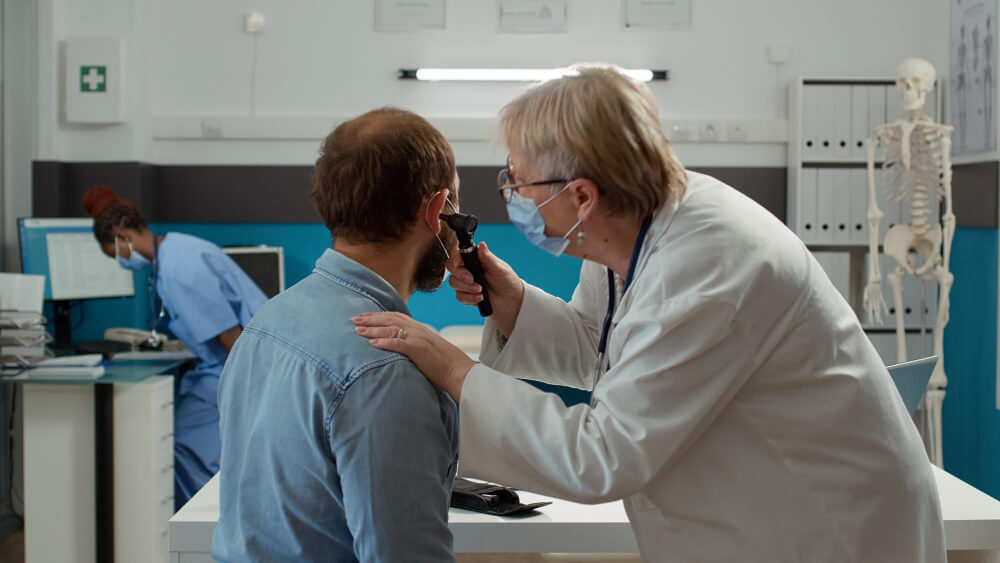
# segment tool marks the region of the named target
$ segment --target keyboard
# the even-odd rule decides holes
[[[114,341],[104,340],[100,341],[80,343],[74,346],[77,354],[100,354],[105,358],[109,359],[119,353],[131,351],[132,347],[130,344]]]

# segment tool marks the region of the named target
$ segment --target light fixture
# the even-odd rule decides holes
[[[425,81],[496,81],[519,82],[538,82],[574,74],[574,70],[555,68],[546,69],[512,68],[419,68],[415,69],[399,69],[399,79],[411,79]],[[624,73],[637,81],[646,82],[654,80],[669,80],[669,71],[665,70],[637,69],[625,69]]]

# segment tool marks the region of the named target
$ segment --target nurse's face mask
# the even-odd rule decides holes
[[[127,258],[121,256],[120,252],[121,236],[115,236],[115,241],[116,259],[121,266],[126,269],[132,271],[139,271],[144,269],[149,266],[151,262],[135,250],[131,241],[125,241],[129,250],[129,257]]]
[[[507,166],[500,171],[497,178],[497,185],[501,195],[505,202],[508,215],[510,220],[526,237],[532,244],[556,256],[560,256],[569,244],[568,236],[578,227],[582,220],[578,220],[562,237],[550,237],[545,234],[546,225],[539,209],[552,201],[570,187],[571,180],[560,178],[531,182],[518,182],[514,174],[513,168],[508,157]],[[564,183],[562,188],[540,204],[536,204],[533,200],[519,194],[518,190],[524,187],[550,185]]]
[[[419,292],[433,292],[440,288],[447,279],[449,272],[446,267],[446,263],[449,257],[448,249],[457,244],[457,235],[449,228],[443,226],[440,230],[440,235],[436,234],[438,245],[431,244],[419,263],[414,276],[415,287]],[[456,207],[449,198],[446,203],[454,212],[458,212]]]

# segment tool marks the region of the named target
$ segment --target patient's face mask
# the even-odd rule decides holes
[[[521,230],[529,241],[536,246],[556,256],[560,256],[569,244],[568,236],[580,225],[580,219],[561,237],[550,237],[545,234],[545,223],[539,209],[544,206],[566,191],[571,184],[567,183],[561,190],[537,206],[533,200],[521,195],[514,190],[511,194],[511,199],[506,205],[508,215],[511,222]]]
[[[440,288],[451,274],[446,267],[446,263],[449,258],[448,248],[457,245],[457,236],[448,226],[443,226],[439,234],[435,234],[438,244],[430,246],[420,262],[414,275],[416,290],[423,292],[433,292]],[[449,200],[445,200],[453,211],[457,212],[457,207]]]
[[[132,271],[140,271],[151,265],[151,262],[143,256],[135,251],[131,241],[126,242],[130,252],[129,258],[125,258],[120,255],[119,245],[121,240],[116,236],[115,241],[116,259],[122,268]]]

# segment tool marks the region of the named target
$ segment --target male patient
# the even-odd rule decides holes
[[[247,326],[231,352],[219,382],[221,451],[221,511],[212,544],[212,556],[221,561],[454,561],[447,512],[457,461],[457,406],[446,394],[437,392],[405,356],[376,349],[356,333],[352,317],[373,309],[408,313],[406,303],[415,290],[432,292],[443,283],[448,248],[454,246],[455,236],[438,217],[455,209],[458,187],[454,155],[443,135],[422,118],[404,110],[384,107],[339,125],[324,141],[314,171],[313,199],[333,238],[333,247],[319,257],[313,273],[263,306]]]

